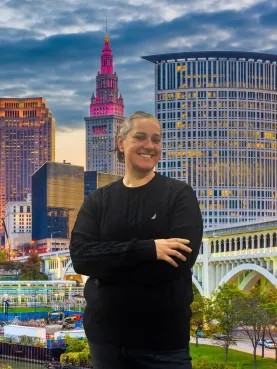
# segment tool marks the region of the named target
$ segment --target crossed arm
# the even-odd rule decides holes
[[[101,206],[99,198],[93,195],[86,198],[79,212],[72,234],[70,246],[70,253],[74,268],[77,273],[94,277],[111,276],[113,270],[123,267],[131,267],[138,264],[149,261],[161,260],[176,268],[186,262],[186,268],[192,268],[198,254],[202,238],[202,219],[197,200],[190,186],[184,185],[187,187],[181,187],[175,197],[175,202],[172,206],[169,235],[171,236],[166,239],[151,239],[145,240],[133,239],[129,241],[101,241],[99,235],[99,220],[97,214],[97,207]]]

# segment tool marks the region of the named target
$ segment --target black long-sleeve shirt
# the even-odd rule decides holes
[[[197,257],[202,237],[202,219],[197,200],[190,186],[183,182],[157,175],[147,184],[136,188],[125,187],[121,180],[92,192],[86,199],[78,215],[72,234],[70,250],[74,268],[77,273],[90,276],[85,287],[85,296],[87,303],[84,320],[84,325],[87,336],[92,342],[114,342],[135,347],[150,347],[164,349],[184,347],[188,345],[190,312],[189,306],[192,301],[191,269]],[[187,259],[185,262],[175,259],[180,267],[175,268],[164,261],[157,260],[154,239],[178,237],[189,239],[192,252],[186,254]]]

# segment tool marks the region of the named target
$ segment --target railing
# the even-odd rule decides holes
[[[277,255],[277,247],[270,247],[268,248],[245,249],[240,250],[232,251],[212,252],[209,257],[211,259],[221,257],[242,257],[253,256],[253,255],[258,258],[258,257],[271,256]]]
[[[43,363],[48,360],[59,360],[60,356],[65,350],[61,348],[50,348],[52,349],[46,348],[38,347],[9,343],[0,342],[0,357],[4,358],[8,358],[16,360],[23,360],[33,362],[39,362]]]

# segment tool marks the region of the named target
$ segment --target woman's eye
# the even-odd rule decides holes
[[[161,139],[159,138],[155,139],[152,140],[152,141],[157,144],[158,143],[162,142],[161,141]]]

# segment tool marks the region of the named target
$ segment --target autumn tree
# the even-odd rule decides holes
[[[221,333],[220,341],[217,341],[217,343],[224,347],[224,359],[226,363],[228,355],[230,345],[235,343],[233,336],[233,332],[235,328],[239,325],[239,307],[238,302],[242,296],[242,292],[238,288],[238,287],[232,284],[222,284],[215,292],[213,298],[213,310],[217,325]]]
[[[7,253],[4,249],[0,249],[0,264],[2,264],[6,262],[8,258],[7,257]]]
[[[251,289],[249,294],[242,296],[238,304],[240,313],[239,312],[240,325],[243,329],[246,334],[249,338],[252,344],[253,348],[254,368],[257,369],[257,348],[258,342],[263,336],[263,327],[267,325],[268,320],[268,316],[265,312],[263,305],[263,298],[262,298],[260,286],[256,286]]]
[[[193,286],[194,288],[194,300],[191,305],[192,314],[191,323],[191,335],[196,337],[196,346],[198,347],[199,342],[198,337],[199,339],[199,332],[203,332],[207,327],[209,323],[210,319],[211,305],[211,300],[202,296],[197,289]]]
[[[23,280],[47,280],[48,278],[46,274],[40,271],[41,260],[39,256],[36,252],[31,252],[28,258],[23,264],[22,266],[20,279]]]
[[[264,310],[265,318],[262,335],[262,339],[265,339],[265,335],[268,335],[275,344],[275,360],[277,363],[277,295],[277,291],[276,287],[268,283],[260,289],[262,304],[262,309]],[[264,346],[262,346],[262,357],[264,357]]]

